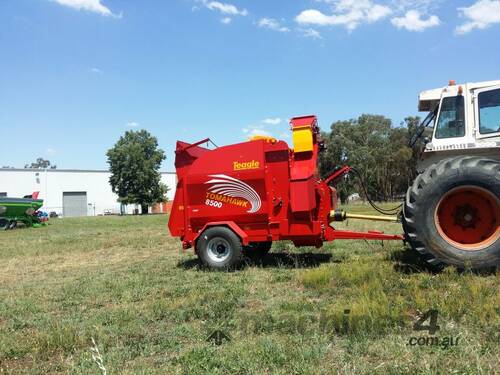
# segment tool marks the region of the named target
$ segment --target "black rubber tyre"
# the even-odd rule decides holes
[[[0,220],[0,230],[8,230],[10,226],[10,224],[9,220],[2,218]]]
[[[269,241],[265,242],[259,242],[251,243],[247,246],[243,246],[243,252],[246,256],[251,257],[263,257],[268,254],[272,246],[272,241]]]
[[[242,259],[242,246],[240,238],[230,229],[226,227],[219,226],[209,228],[202,233],[197,241],[196,248],[198,256],[203,265],[215,270],[229,270],[239,265]]]
[[[446,159],[430,166],[415,179],[412,187],[408,190],[404,206],[403,226],[407,242],[417,251],[426,262],[436,269],[442,268],[446,265],[454,265],[461,269],[480,269],[498,267],[500,263],[500,241],[498,229],[500,212],[500,164],[496,161],[474,156],[466,156]],[[444,203],[456,191],[472,194],[476,192],[484,192],[489,198],[488,212],[489,216],[484,216],[484,210],[480,211],[472,207],[474,214],[474,223],[480,223],[481,216],[489,218],[490,226],[493,230],[485,242],[478,242],[478,245],[451,241],[444,232],[440,220],[444,223],[448,216],[443,217]],[[476,224],[472,224],[468,227],[462,222],[461,206],[456,206],[449,220],[461,237],[469,234],[459,231],[476,230]],[[470,220],[471,215],[468,216],[466,220]]]

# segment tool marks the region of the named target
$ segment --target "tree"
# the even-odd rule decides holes
[[[107,153],[107,157],[111,173],[110,182],[112,189],[119,197],[119,201],[124,204],[137,204],[141,205],[143,215],[148,212],[148,206],[158,202],[165,201],[165,195],[168,189],[165,185],[161,183],[161,176],[159,170],[162,162],[165,158],[165,152],[158,148],[158,140],[145,130],[138,131],[127,131]]]
[[[52,165],[50,161],[45,159],[41,157],[40,157],[36,159],[36,161],[30,164],[25,164],[24,168],[29,169],[27,168],[36,169],[46,169],[50,167],[50,169],[56,169],[57,167],[56,165]]]
[[[348,165],[355,168],[361,175],[367,189],[370,198],[382,201],[398,197],[403,194],[413,179],[411,165],[413,158],[412,150],[408,146],[408,140],[411,133],[405,127],[393,127],[390,119],[376,115],[363,115],[356,119],[332,123],[330,133],[323,133],[323,139],[325,140],[326,152],[319,156],[320,172],[324,177],[331,172],[336,166]],[[352,176],[337,186],[340,199],[344,202],[349,195],[355,192],[364,195],[359,179]]]

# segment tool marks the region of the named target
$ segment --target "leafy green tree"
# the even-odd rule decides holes
[[[158,148],[158,143],[157,139],[144,129],[139,131],[127,131],[107,153],[107,157],[111,173],[110,182],[112,189],[119,197],[120,202],[124,204],[137,204],[141,205],[143,215],[148,212],[148,206],[158,202],[165,201],[165,195],[168,189],[165,185],[161,183],[161,176],[159,170],[162,162],[165,158],[165,152]]]
[[[413,152],[408,146],[408,140],[411,133],[404,126],[398,127],[393,127],[391,121],[383,116],[365,114],[356,119],[345,121],[339,121],[332,124],[330,133],[323,133],[323,139],[325,140],[326,150],[320,157],[320,172],[324,177],[336,167],[346,165],[353,167],[361,174],[370,198],[382,201],[398,197],[403,194],[413,179],[412,174]],[[348,179],[339,184],[337,188],[340,199],[344,202],[349,195],[356,192],[364,196],[359,179],[352,174]],[[411,126],[419,119],[411,119]]]

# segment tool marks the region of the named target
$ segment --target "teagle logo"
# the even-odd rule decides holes
[[[260,162],[255,160],[250,160],[252,161],[245,162],[241,162],[233,161],[233,168],[236,172],[236,170],[241,170],[258,169],[260,166]]]

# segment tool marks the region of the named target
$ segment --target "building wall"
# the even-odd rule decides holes
[[[0,169],[0,194],[6,192],[9,197],[21,197],[36,191],[40,192],[39,198],[44,200],[43,211],[49,212],[54,211],[59,214],[63,214],[63,192],[87,192],[87,212],[88,216],[102,215],[106,209],[114,213],[120,213],[120,205],[117,201],[118,196],[112,192],[109,182],[110,175],[109,171],[102,171],[34,169]],[[175,173],[162,173],[161,178],[163,183],[167,185],[170,189],[167,194],[168,199],[172,200],[175,193],[176,177]],[[136,207],[129,204],[126,208],[126,213],[132,213]]]

